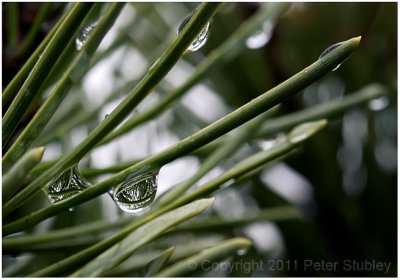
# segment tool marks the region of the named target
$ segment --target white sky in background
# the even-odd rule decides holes
[[[313,191],[310,182],[302,175],[290,167],[286,164],[282,163],[278,163],[263,171],[261,177],[262,181],[274,191],[281,196],[287,200],[295,204],[303,205],[309,203],[312,199],[312,195]]]
[[[263,221],[265,222],[260,222],[251,224],[245,227],[244,231],[249,238],[253,241],[253,244],[258,251],[266,253],[270,253],[269,257],[273,258],[273,256],[279,256],[282,254],[284,247],[284,242],[278,227],[273,223]]]

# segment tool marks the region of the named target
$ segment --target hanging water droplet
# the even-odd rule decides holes
[[[345,42],[340,42],[335,44],[334,44],[330,46],[323,51],[319,57],[319,59],[320,59],[328,54],[335,49],[342,45]],[[341,65],[341,64],[337,65],[332,71],[334,71],[338,69]]]
[[[75,209],[71,207],[71,208],[68,209],[69,212],[73,212]]]
[[[130,178],[127,179],[115,188],[113,190],[113,198],[121,210],[130,213],[138,213],[143,211],[147,209],[154,199],[156,194],[157,188],[157,173],[147,173],[141,175]]]
[[[221,185],[220,184],[220,189],[226,188],[227,187],[233,185],[236,181],[235,179],[231,179],[229,180]]]
[[[276,137],[270,139],[264,140],[258,142],[258,146],[263,150],[265,151],[270,149],[279,143],[285,141],[286,139],[285,135],[282,133],[278,133]]]
[[[242,256],[246,254],[247,254],[248,250],[249,249],[238,249],[240,250],[236,250],[238,251],[236,252],[238,256]]]
[[[320,59],[325,56],[332,51],[338,47],[343,44],[343,42],[339,42],[339,43],[334,44],[325,49],[320,55],[319,58]]]
[[[264,22],[261,29],[257,31],[246,40],[246,46],[251,49],[256,49],[264,47],[271,39],[274,31],[275,23],[271,21],[267,21],[265,22]]]
[[[83,28],[76,39],[76,48],[79,52],[82,49],[88,38],[92,32],[95,27],[97,26],[98,22],[94,22]]]
[[[188,16],[183,20],[178,29],[178,36],[182,31],[183,29],[187,24],[190,20],[193,14],[192,14]]]
[[[389,100],[386,96],[382,96],[382,97],[377,98],[370,101],[369,104],[368,103],[370,109],[374,111],[378,111],[382,110],[388,106],[389,104]]]
[[[208,21],[207,23],[195,39],[188,48],[188,51],[194,52],[198,50],[203,46],[204,46],[208,39],[210,31],[209,33],[209,30],[210,24]],[[178,29],[178,36],[190,20],[193,15],[194,14],[191,14],[183,20]]]
[[[51,203],[55,203],[64,199],[75,195],[82,191],[89,186],[82,178],[79,173],[77,166],[74,167],[66,171],[59,177],[57,179],[54,183],[47,188],[47,192],[49,199]]]

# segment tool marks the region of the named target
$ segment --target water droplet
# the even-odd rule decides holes
[[[257,31],[246,40],[246,46],[251,49],[256,49],[264,47],[271,39],[274,31],[275,23],[271,21],[267,21],[265,22],[264,22],[261,29]]]
[[[147,209],[154,199],[156,195],[157,187],[157,173],[148,173],[130,178],[128,178],[123,182],[115,188],[113,190],[113,198],[121,210],[130,213],[138,213],[143,211]]]
[[[272,148],[280,142],[284,141],[286,138],[284,134],[282,133],[280,133],[274,138],[260,141],[257,143],[260,148],[265,151],[270,149]]]
[[[325,119],[321,119],[323,120],[314,121],[303,123],[293,128],[287,135],[289,142],[293,144],[298,144],[302,142],[313,135],[327,125],[327,120]]]
[[[330,46],[323,51],[319,57],[319,59],[320,59],[325,56],[332,51],[338,47],[343,44],[343,42],[339,42],[339,43],[334,44]]]
[[[71,208],[68,209],[69,212],[73,212],[75,209],[71,207]]]
[[[339,43],[334,44],[330,46],[323,51],[319,57],[319,59],[320,59],[328,54],[332,51],[337,48],[343,44],[343,42],[339,42]],[[341,64],[337,65],[332,71],[334,71],[338,69],[341,65]]]
[[[236,181],[235,179],[231,179],[229,180],[221,185],[220,184],[220,189],[226,188],[227,187],[233,185]]]
[[[383,96],[378,98],[377,98],[370,101],[369,104],[368,103],[370,109],[374,111],[378,111],[382,110],[388,106],[389,104],[389,99],[387,97]]]
[[[80,175],[77,166],[74,167],[66,171],[59,177],[57,179],[53,184],[48,187],[47,192],[49,199],[51,203],[55,203],[64,199],[75,195],[82,191],[90,185],[84,181]]]
[[[79,52],[82,49],[88,38],[92,32],[95,27],[97,26],[98,22],[94,22],[83,28],[80,32],[80,33],[76,39],[76,48]]]
[[[236,252],[238,256],[242,256],[246,254],[247,254],[248,250],[246,249],[238,249],[240,250],[236,250],[238,251]]]
[[[208,39],[210,31],[209,33],[209,30],[210,24],[208,21],[207,23],[196,38],[195,39],[188,48],[188,51],[194,52],[198,50],[203,46],[204,46]],[[194,14],[191,14],[183,20],[178,29],[178,36],[190,20],[193,15]]]

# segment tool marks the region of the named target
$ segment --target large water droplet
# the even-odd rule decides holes
[[[207,23],[196,38],[195,39],[188,48],[188,52],[189,51],[193,52],[198,50],[203,46],[204,46],[208,39],[210,31],[209,33],[209,30],[210,24],[208,21]],[[178,29],[178,36],[190,20],[193,15],[194,14],[191,14],[183,20]]]
[[[59,177],[57,179],[53,184],[48,187],[47,192],[49,199],[51,203],[55,203],[64,199],[75,195],[82,191],[89,186],[82,178],[78,170],[77,166],[74,167],[66,171]]]
[[[267,22],[264,22],[261,29],[257,31],[246,40],[246,46],[251,49],[256,49],[264,47],[271,39],[272,37],[275,25],[274,23],[270,21],[265,21]]]
[[[76,48],[79,52],[82,49],[91,33],[92,33],[93,29],[97,26],[98,22],[94,22],[83,28],[76,39]]]
[[[335,49],[343,44],[345,42],[340,42],[335,44],[334,44],[330,46],[323,51],[319,57],[319,59],[320,59],[328,54]],[[341,65],[341,64],[337,65],[332,71],[334,71],[338,69]]]
[[[127,179],[116,187],[113,191],[113,198],[121,210],[131,213],[138,213],[146,210],[153,201],[156,195],[157,187],[157,173],[147,173]]]

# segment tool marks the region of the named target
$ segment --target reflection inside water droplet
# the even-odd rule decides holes
[[[76,39],[76,48],[79,52],[82,49],[87,40],[89,36],[92,32],[95,27],[97,26],[98,22],[94,22],[83,28]]]
[[[209,30],[210,24],[208,21],[207,23],[195,39],[188,48],[188,52],[189,51],[193,52],[198,50],[203,46],[204,46],[208,39],[210,31],[209,33]],[[183,20],[178,29],[178,35],[179,35],[190,20],[193,14],[191,14]]]
[[[146,210],[153,201],[156,195],[157,187],[157,173],[148,173],[129,178],[113,189],[113,198],[121,210],[130,213],[138,213]]]
[[[57,179],[54,183],[47,188],[47,192],[49,199],[51,203],[55,203],[64,199],[75,195],[82,191],[89,186],[82,178],[79,173],[77,166],[74,167],[66,171],[59,177]]]

